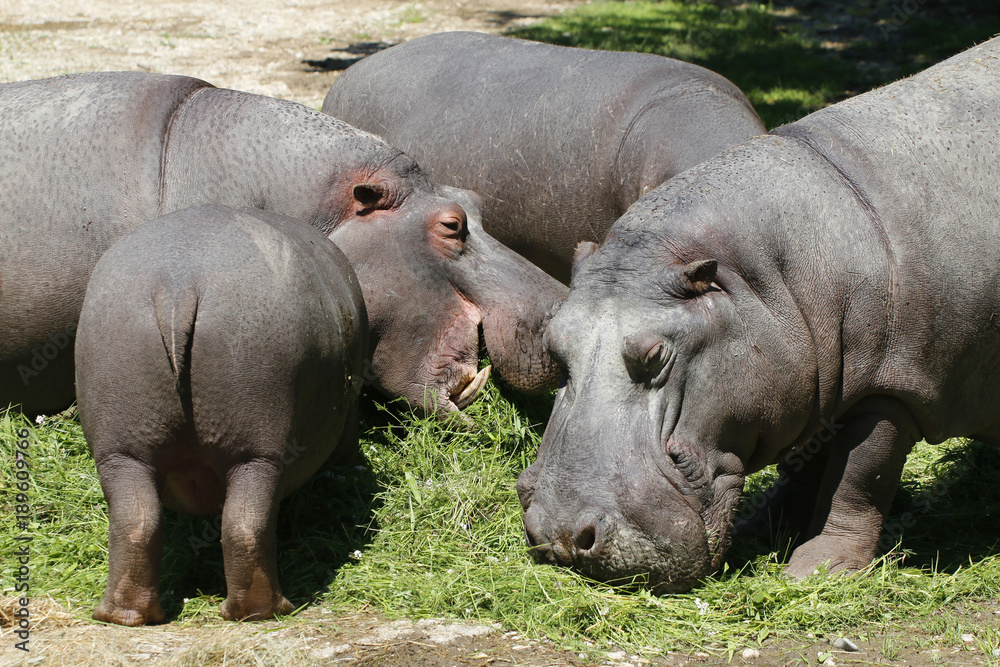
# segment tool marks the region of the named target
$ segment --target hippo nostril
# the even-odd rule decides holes
[[[599,555],[601,536],[599,532],[606,528],[606,524],[609,519],[603,512],[591,510],[580,515],[577,523],[573,541],[577,554],[595,557]]]
[[[576,546],[579,551],[589,551],[596,545],[596,527],[592,524],[584,527],[578,532],[575,538],[575,542]]]

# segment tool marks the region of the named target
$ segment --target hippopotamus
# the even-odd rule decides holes
[[[614,226],[603,246],[579,263],[568,298],[545,332],[550,352],[569,374],[556,399],[536,460],[517,481],[527,539],[539,561],[572,566],[598,580],[641,580],[656,593],[688,590],[721,564],[746,475],[773,464],[783,465],[782,502],[807,508],[803,539],[786,564],[788,575],[805,578],[820,569],[855,572],[872,562],[908,451],[921,438],[933,444],[958,435],[1000,443],[1000,168],[996,145],[1000,129],[1000,40],[994,39],[904,80],[831,106],[724,152],[665,183],[639,200]]]
[[[577,244],[601,243],[610,227],[638,197],[676,174],[766,130],[744,94],[727,79],[702,67],[658,55],[588,50],[471,32],[451,32],[424,36],[369,56],[348,68],[331,86],[321,110],[387,139],[414,157],[434,180],[476,191],[483,199],[483,224],[490,234],[566,283]]]
[[[348,257],[359,279],[369,314],[371,367],[365,375],[384,393],[438,413],[454,411],[471,401],[490,371],[478,369],[480,329],[493,366],[515,389],[531,391],[554,388],[559,377],[540,340],[552,308],[565,297],[566,288],[482,231],[476,194],[433,183],[410,157],[378,138],[297,103],[213,87],[200,79],[136,72],[92,73],[0,85],[0,169],[5,195],[0,201],[0,403],[18,403],[27,414],[50,413],[69,406],[74,397],[72,340],[89,275],[103,252],[127,231],[161,214],[204,203],[257,208],[305,220],[329,236]]]
[[[199,515],[222,512],[222,540],[227,591],[220,613],[228,620],[254,620],[292,612],[294,606],[281,594],[276,567],[276,526],[279,501],[306,480],[335,450],[357,448],[356,406],[366,358],[367,316],[359,283],[344,254],[318,230],[301,221],[259,210],[237,211],[213,204],[177,211],[140,225],[122,237],[96,262],[81,310],[75,343],[76,379],[81,425],[94,456],[109,510],[109,580],[94,619],[127,625],[163,622],[158,585],[163,539],[162,505]]]

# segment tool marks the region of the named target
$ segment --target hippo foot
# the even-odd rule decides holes
[[[253,599],[249,596],[231,595],[220,605],[220,614],[225,620],[240,621],[251,621],[268,619],[278,615],[288,615],[296,608],[280,592],[275,594],[268,600]]]
[[[99,621],[132,627],[164,623],[165,615],[158,599],[153,599],[143,607],[130,608],[118,606],[105,598],[94,611],[92,618]]]
[[[847,538],[821,534],[796,548],[784,572],[786,576],[798,579],[804,579],[816,573],[819,568],[825,566],[828,573],[850,573],[865,569],[875,556],[871,549],[866,549]]]

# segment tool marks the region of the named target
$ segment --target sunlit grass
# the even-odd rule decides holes
[[[855,68],[822,48],[814,37],[779,20],[767,5],[749,4],[727,9],[703,2],[601,2],[581,7],[537,25],[517,30],[511,35],[551,43],[595,49],[648,52],[699,64],[722,74],[741,87],[769,128],[795,119],[835,101],[845,93],[850,78],[856,75]],[[869,88],[873,82],[865,80],[862,90]]]
[[[980,444],[953,441],[944,447],[919,446],[910,459],[895,516],[920,508],[898,549],[862,574],[791,581],[781,577],[781,552],[750,550],[689,594],[658,597],[597,584],[564,569],[533,564],[527,554],[515,484],[518,473],[535,458],[550,398],[509,400],[492,385],[469,411],[473,424],[443,423],[367,402],[362,443],[369,465],[363,469],[326,469],[282,504],[278,558],[283,588],[294,603],[345,611],[363,606],[378,609],[390,616],[458,618],[497,622],[528,637],[548,637],[561,647],[581,651],[605,651],[617,647],[651,657],[672,650],[705,650],[722,657],[766,640],[794,640],[808,633],[874,632],[920,624],[943,639],[971,630],[967,620],[940,614],[957,605],[1000,600],[1000,563],[989,527],[1000,510],[1000,493],[995,482],[1000,452]],[[107,517],[94,466],[74,418],[54,417],[32,430],[33,586],[86,618],[102,593],[106,576]],[[216,618],[224,590],[220,546],[212,535],[213,519],[179,517],[170,513],[161,588],[171,621],[185,625]],[[0,522],[0,554],[12,554],[15,534],[9,495],[5,493]],[[0,444],[5,462],[12,460],[16,428],[29,426],[17,416],[0,419]],[[970,535],[962,520],[949,529],[950,516],[981,517],[981,532]],[[997,642],[986,626],[975,634],[986,648]],[[4,490],[11,488],[12,465],[1,470]],[[12,583],[5,569],[2,587],[9,596]],[[930,502],[917,502],[922,494],[934,494]],[[765,482],[752,479],[751,489]]]

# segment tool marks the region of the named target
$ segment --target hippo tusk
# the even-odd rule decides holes
[[[459,394],[452,397],[452,401],[459,410],[463,409],[473,402],[488,380],[492,366],[486,366],[471,380]]]

